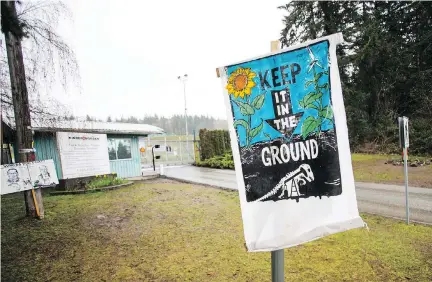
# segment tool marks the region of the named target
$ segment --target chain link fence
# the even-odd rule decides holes
[[[157,167],[161,164],[169,166],[194,163],[199,155],[199,141],[194,139],[192,135],[188,136],[150,136],[140,139],[139,143],[141,158],[141,168],[148,168],[153,167],[152,158],[152,146],[159,145],[164,149],[154,149],[154,155],[160,157],[159,159],[155,159],[155,164]],[[165,150],[166,147],[169,150]]]

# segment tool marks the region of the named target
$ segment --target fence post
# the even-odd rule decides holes
[[[183,163],[182,147],[182,145],[181,138],[179,135],[179,142],[178,140],[179,144],[180,152],[181,163]]]
[[[164,136],[165,145],[165,149],[166,161],[168,165],[168,160],[167,145],[167,140],[166,136]]]

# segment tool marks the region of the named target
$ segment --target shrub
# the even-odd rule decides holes
[[[199,161],[195,163],[196,166],[205,167],[217,168],[222,169],[234,169],[234,164],[233,157],[231,152],[227,152],[223,155],[215,156],[211,158],[207,159],[203,161]]]
[[[116,185],[123,184],[127,182],[126,180],[120,178],[104,177],[99,177],[101,178],[96,178],[92,180],[88,183],[86,185],[86,189],[93,189],[110,186]]]
[[[201,129],[199,133],[200,143],[200,157],[202,161],[212,158],[216,156],[223,156],[224,152],[231,150],[230,143],[229,134],[227,130],[213,130]]]

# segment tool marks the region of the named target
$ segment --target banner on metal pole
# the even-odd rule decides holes
[[[358,213],[348,138],[346,119],[336,56],[336,45],[342,42],[342,34],[335,34],[235,64],[219,68],[222,81],[228,116],[228,120],[240,198],[246,243],[249,251],[270,251],[297,245],[331,234],[363,226],[363,222]]]

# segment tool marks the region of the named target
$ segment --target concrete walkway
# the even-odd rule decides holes
[[[360,182],[356,182],[356,193],[359,209],[360,211],[390,217],[405,219],[405,190],[404,186]],[[171,167],[164,167],[164,174],[168,177],[193,183],[209,185],[226,189],[237,190],[237,184],[234,170],[226,170],[206,168],[190,166]],[[409,187],[410,212],[411,220],[425,223],[432,224],[432,189],[428,188]]]

